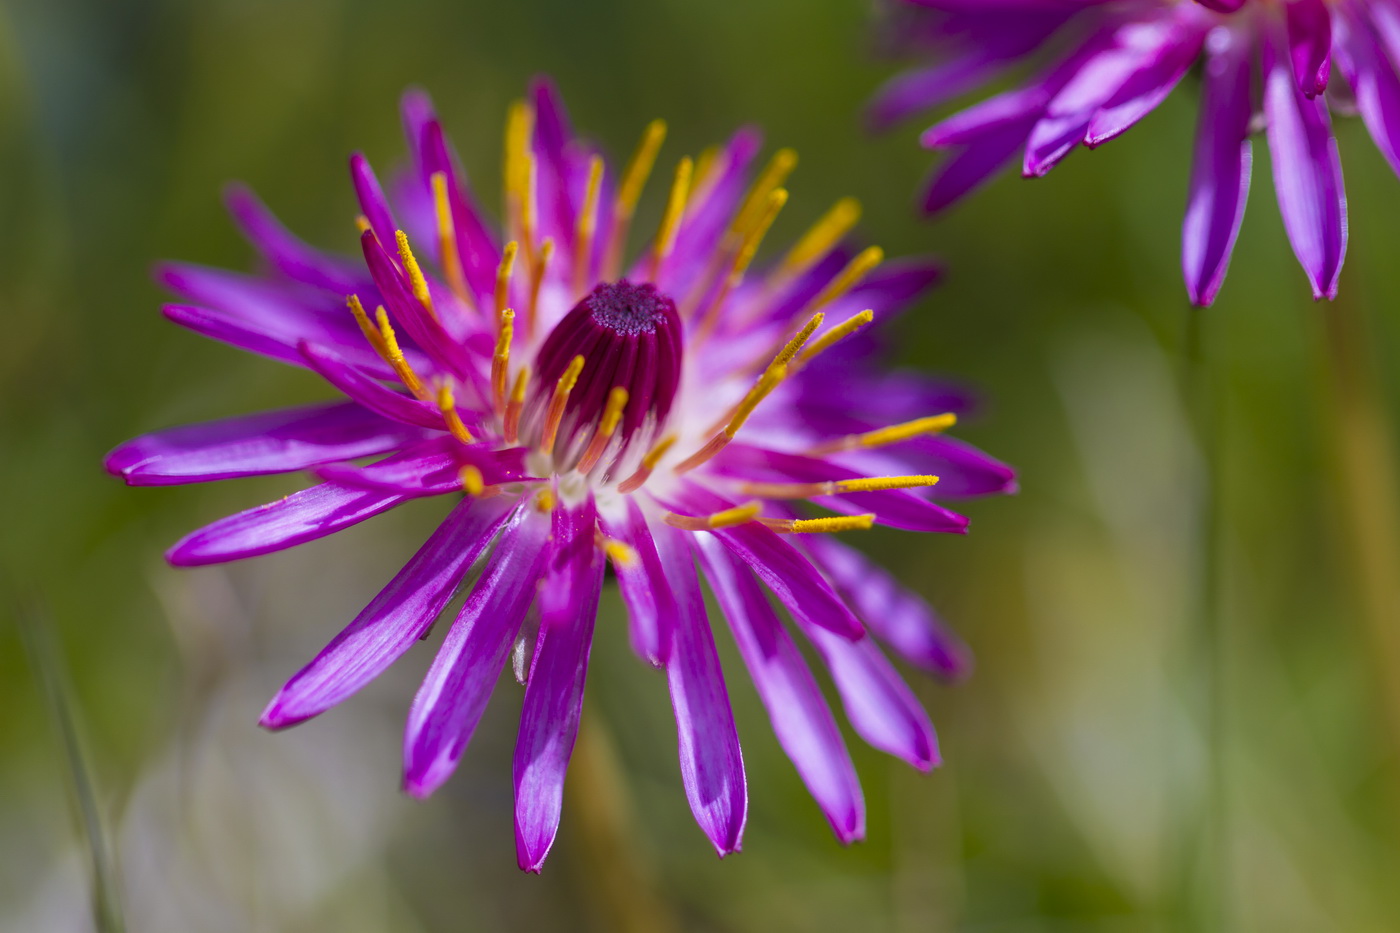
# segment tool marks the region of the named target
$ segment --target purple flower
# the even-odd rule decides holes
[[[1278,201],[1290,241],[1318,299],[1335,297],[1347,242],[1347,205],[1328,103],[1359,112],[1373,139],[1397,173],[1400,169],[1400,2],[1388,0],[904,0],[900,10],[901,42],[935,53],[937,64],[896,77],[872,104],[872,121],[883,126],[989,84],[1029,63],[1035,76],[938,122],[921,136],[924,147],[949,151],[925,192],[924,209],[937,212],[983,183],[1021,151],[1024,176],[1042,177],[1081,142],[1092,149],[1122,133],[1162,102],[1193,64],[1202,61],[1202,94],[1183,237],[1183,269],[1191,301],[1210,304],[1220,289],[1243,215],[1251,175],[1251,132],[1262,127],[1268,140]],[[1348,88],[1329,82],[1334,60]]]
[[[541,80],[511,112],[506,133],[504,238],[486,221],[425,95],[410,92],[402,103],[411,160],[386,193],[361,155],[349,161],[359,205],[363,264],[324,253],[293,237],[244,189],[231,191],[230,210],[269,268],[255,277],[179,263],[162,268],[160,280],[191,303],[166,306],[165,316],[199,333],[322,375],[345,400],[172,429],[123,443],[106,464],[131,485],[162,485],[310,469],[321,481],[283,499],[218,521],[183,538],[166,555],[182,567],[263,555],[327,535],[422,496],[445,496],[453,507],[436,532],[373,601],[275,696],[260,721],[277,730],[316,716],[358,691],[424,637],[474,566],[481,568],[411,707],[404,742],[404,788],[425,797],[450,777],[478,725],[500,670],[511,661],[525,694],[514,763],[518,863],[538,872],[557,832],[565,770],[574,745],[605,562],[610,560],[629,612],[631,645],[646,661],[666,671],[677,724],[682,780],[696,818],[721,855],[739,849],[748,804],[740,749],[696,568],[709,580],[782,744],[843,842],[864,834],[863,798],[838,726],[797,645],[768,599],[774,595],[828,666],[854,729],[874,745],[927,770],[939,761],[929,719],[873,639],[874,632],[913,663],[950,678],[966,670],[967,650],[920,599],[827,533],[879,524],[915,531],[963,533],[967,520],[928,498],[931,485],[953,498],[1011,491],[1010,469],[943,434],[969,402],[964,392],[876,366],[875,322],[890,321],[938,278],[926,260],[881,263],[881,251],[847,246],[859,207],[843,199],[772,268],[754,275],[749,262],[788,195],[782,185],[796,158],[784,149],[747,185],[760,138],[748,129],[696,163],[680,160],[657,237],[630,266],[623,263],[633,210],[662,143],[664,124],[653,122],[625,170],[615,175],[590,143],[574,135],[553,86]],[[803,499],[835,515],[802,518]]]

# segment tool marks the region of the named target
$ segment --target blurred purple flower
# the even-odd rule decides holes
[[[232,190],[229,208],[269,268],[255,277],[185,264],[163,266],[159,279],[192,303],[166,306],[165,316],[199,333],[320,374],[348,399],[167,430],[126,442],[108,457],[107,468],[133,485],[163,485],[311,469],[321,483],[190,533],[167,553],[172,564],[191,567],[264,554],[325,536],[418,497],[449,496],[455,506],[429,540],[357,618],[284,686],[262,715],[263,726],[282,729],[322,713],[360,689],[423,638],[476,564],[481,568],[411,707],[404,744],[405,790],[426,797],[452,774],[509,659],[525,689],[514,767],[518,862],[538,872],[557,832],[565,770],[574,745],[605,560],[612,559],[638,654],[667,673],[677,725],[682,779],[696,818],[721,855],[739,849],[748,804],[740,749],[696,568],[713,588],[781,742],[842,842],[864,835],[863,797],[839,729],[800,651],[768,599],[774,594],[828,666],[854,729],[872,744],[926,770],[939,760],[928,716],[870,636],[877,634],[913,663],[951,679],[967,668],[967,650],[919,598],[825,532],[882,524],[914,531],[963,533],[967,520],[928,499],[929,485],[957,498],[1011,491],[1014,477],[1006,466],[941,434],[970,401],[963,391],[876,367],[872,319],[889,322],[938,278],[930,261],[881,262],[881,251],[846,246],[859,207],[842,200],[779,262],[760,276],[744,273],[787,194],[782,185],[796,158],[785,149],[747,186],[760,138],[746,129],[697,164],[681,160],[657,239],[629,269],[622,266],[629,224],[666,128],[654,122],[625,170],[614,176],[592,145],[574,135],[553,86],[541,80],[511,111],[506,134],[504,247],[485,220],[425,95],[410,92],[402,105],[412,163],[385,193],[361,155],[349,162],[359,205],[363,264],[320,252],[289,234],[247,190]],[[838,514],[806,520],[792,506],[803,499]]]
[[[1202,61],[1202,95],[1183,237],[1183,269],[1190,298],[1197,305],[1210,305],[1221,286],[1243,215],[1251,169],[1251,131],[1265,128],[1278,200],[1290,241],[1318,299],[1335,297],[1347,242],[1347,211],[1337,144],[1331,128],[1329,105],[1359,112],[1375,143],[1400,173],[1400,2],[1386,0],[903,0],[895,18],[902,45],[935,56],[935,64],[897,77],[882,89],[871,106],[872,122],[881,127],[983,87],[1030,62],[1036,76],[942,120],[922,134],[924,147],[950,151],[923,195],[926,211],[940,211],[987,180],[1020,151],[1024,176],[1042,177],[1080,143],[1093,148],[1119,135],[1160,104],[1195,62]],[[1328,87],[1334,59],[1348,88]]]

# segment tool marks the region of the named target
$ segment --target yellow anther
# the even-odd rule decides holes
[[[402,230],[397,230],[395,234],[398,250],[402,264],[409,277],[412,291],[414,296],[430,314],[434,313],[431,296],[429,290],[428,285],[419,265],[411,250],[407,236]]]
[[[748,267],[754,258],[761,243],[776,217],[788,200],[788,193],[785,189],[779,188],[767,194],[765,208],[755,224],[748,229],[737,249],[733,250],[731,259],[720,288],[704,313],[699,330],[702,335],[708,333],[718,321],[720,312],[731,291],[741,283]],[[710,279],[697,286],[698,293],[702,294],[714,280]],[[695,292],[691,296],[698,300]]]
[[[474,465],[469,464],[462,467],[459,472],[459,476],[464,492],[468,495],[473,497],[480,496],[485,489],[484,478],[480,469]]]
[[[808,306],[814,309],[822,307],[840,297],[861,281],[866,275],[884,260],[884,252],[879,246],[873,246],[864,250],[850,261],[847,265]]]
[[[855,478],[836,481],[836,491],[841,493],[864,492],[925,487],[934,485],[939,481],[939,477],[932,475],[903,475],[881,477]]]
[[[599,201],[604,165],[603,157],[595,154],[590,158],[588,179],[584,202],[577,219],[573,263],[573,288],[575,295],[581,295],[587,287],[592,256],[593,242],[596,231]]]
[[[475,440],[456,411],[452,388],[448,383],[442,383],[437,389],[437,404],[452,435],[463,444],[473,444]]]
[[[598,431],[599,435],[609,437],[614,433],[621,419],[629,398],[628,390],[620,385],[612,389],[607,400]]]
[[[636,565],[640,558],[635,548],[620,540],[603,537],[599,543],[608,558],[619,568],[629,568]]]
[[[817,445],[809,450],[808,454],[817,455],[846,450],[877,447],[899,442],[921,435],[939,433],[957,424],[957,416],[951,412],[939,415],[921,418],[859,434],[850,435]]]
[[[688,157],[684,157],[678,164],[668,198],[666,208],[658,232],[653,254],[651,277],[654,280],[658,278],[661,266],[674,247],[689,192],[693,170],[693,161]]]
[[[556,497],[551,489],[546,487],[539,490],[535,497],[534,506],[539,513],[546,514],[552,512],[557,503]]]
[[[873,311],[865,310],[828,330],[824,334],[811,344],[805,347],[798,359],[798,364],[804,364],[811,359],[832,345],[869,323],[873,320]]]
[[[519,424],[523,408],[531,368],[527,365],[520,369],[513,384],[509,400],[506,405],[503,420],[503,432],[506,442],[513,445],[518,442]]]
[[[700,191],[711,179],[711,175],[717,163],[719,152],[719,147],[711,145],[702,150],[696,160],[693,181],[693,190]]]
[[[772,370],[779,367],[786,368],[807,341],[824,320],[824,314],[818,310],[808,321],[780,350],[769,365],[768,369]]]
[[[568,397],[575,386],[584,366],[585,359],[581,354],[573,358],[557,381],[547,411],[540,447],[543,452],[548,453],[553,449]]]
[[[506,401],[506,392],[515,314],[513,310],[507,308],[500,312],[497,340],[493,356],[491,372],[491,382],[494,405],[498,411],[504,412]]]
[[[604,278],[615,279],[620,270],[626,235],[644,184],[654,165],[658,153],[666,134],[666,123],[661,120],[654,120],[648,125],[636,150],[623,173],[616,197],[604,268]]]
[[[433,196],[440,258],[443,273],[449,287],[468,307],[474,308],[475,304],[463,272],[456,236],[454,219],[450,202],[447,178],[443,171],[432,173],[430,179]]]
[[[362,234],[371,230],[371,225],[368,219],[365,215],[361,214],[356,216],[355,220],[355,224],[360,234]]]
[[[741,484],[741,488],[748,494],[770,499],[802,499],[862,492],[925,487],[936,484],[939,477],[928,475],[910,475],[906,476],[874,477],[810,483],[778,483],[754,482]]]
[[[619,484],[618,491],[625,494],[633,491],[644,484],[662,458],[677,441],[677,435],[671,434],[665,436],[651,448],[643,458],[639,467],[635,473]]]
[[[368,317],[357,295],[347,295],[347,303],[368,342],[379,356],[387,360],[387,352],[384,346],[382,337],[379,331]]]
[[[825,255],[855,226],[861,216],[861,205],[856,199],[847,197],[840,200],[804,234],[783,259],[776,270],[777,278],[784,278],[799,274]]]
[[[866,530],[872,527],[876,517],[874,513],[861,514],[863,515],[831,517],[801,520],[765,520],[764,524],[780,533],[826,533],[850,530]]]
[[[533,337],[537,316],[537,311],[539,295],[544,277],[555,250],[555,240],[550,236],[542,242],[538,261],[532,266],[526,320],[526,331],[528,336]]]
[[[495,298],[496,310],[498,314],[510,304],[509,297],[510,282],[519,246],[517,241],[513,240],[505,244],[497,272],[495,290]]]
[[[507,116],[504,141],[503,166],[503,180],[506,199],[505,211],[508,226],[517,233],[521,232],[522,218],[529,180],[529,169],[526,161],[529,155],[530,143],[533,131],[534,113],[530,105],[521,99],[510,104]]]
[[[753,502],[704,516],[686,516],[671,512],[664,514],[663,520],[674,527],[691,531],[711,530],[748,523],[757,519],[761,508],[761,503]]]
[[[760,217],[771,193],[781,187],[796,166],[798,159],[796,152],[788,147],[777,151],[751,187],[743,203],[736,214],[730,229],[733,234],[744,235]]]
[[[711,459],[728,445],[748,418],[758,406],[787,375],[787,367],[774,363],[761,376],[736,406],[726,426],[712,436],[706,444],[675,467],[675,473],[685,473]]]
[[[389,364],[402,383],[415,397],[425,401],[431,400],[431,396],[415,372],[405,359],[385,309],[381,306],[376,309],[376,318],[378,326],[379,346],[382,358]]]

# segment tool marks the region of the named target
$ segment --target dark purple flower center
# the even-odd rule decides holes
[[[633,284],[625,279],[598,285],[562,318],[541,346],[535,362],[536,410],[546,406],[559,380],[577,356],[585,361],[564,410],[559,442],[566,451],[576,441],[585,442],[601,420],[614,388],[625,388],[628,397],[616,431],[624,447],[650,419],[659,428],[669,414],[679,383],[682,361],[682,328],[674,301],[650,283]]]

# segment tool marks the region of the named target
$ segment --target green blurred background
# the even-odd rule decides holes
[[[1138,129],[1097,153],[1078,152],[1044,181],[1004,178],[936,223],[915,217],[914,194],[930,163],[909,129],[872,141],[860,131],[859,108],[893,66],[874,56],[868,3],[788,0],[708,4],[668,0],[371,3],[366,0],[5,0],[0,6],[0,486],[4,490],[0,676],[0,930],[90,929],[90,859],[60,734],[30,658],[61,678],[79,726],[131,930],[394,931],[612,929],[618,920],[600,892],[617,865],[592,848],[569,810],[542,878],[514,868],[509,760],[519,692],[505,683],[457,777],[426,805],[398,794],[399,729],[429,648],[332,713],[284,735],[255,727],[264,700],[391,577],[442,511],[425,501],[311,546],[225,568],[173,571],[159,555],[183,531],[294,489],[291,477],[182,488],[129,489],[100,471],[102,454],[139,431],[325,396],[316,378],[204,341],[162,321],[148,267],[164,257],[246,269],[252,259],[220,208],[220,185],[242,178],[308,240],[350,251],[355,241],[345,155],[359,148],[385,170],[401,156],[396,98],[409,83],[429,88],[487,204],[493,202],[505,109],[535,72],[555,76],[579,126],[621,158],[653,116],[670,120],[667,162],[753,121],[802,158],[772,244],[786,243],[841,194],[862,199],[864,234],[894,255],[931,251],[948,261],[947,283],[904,322],[902,360],[974,381],[990,398],[984,417],[959,432],[1022,470],[1020,496],[970,503],[971,537],[935,539],[875,531],[856,539],[932,600],[974,646],[979,666],[969,683],[949,689],[911,675],[938,725],[946,766],[922,776],[852,742],[870,808],[868,842],[841,849],[780,751],[726,636],[720,636],[750,777],[751,813],[744,852],[720,863],[691,819],[681,791],[664,679],[629,655],[616,595],[605,596],[587,705],[612,732],[632,821],[633,855],[672,921],[685,930],[1400,930],[1400,719],[1387,714],[1400,674],[1389,625],[1400,627],[1388,432],[1397,397],[1400,187],[1355,120],[1339,122],[1353,236],[1339,304],[1314,306],[1282,232],[1262,144],[1245,228],[1220,302],[1191,323],[1176,258],[1195,102],[1191,80]],[[14,618],[24,615],[38,647],[26,653]],[[660,186],[652,186],[640,225],[659,212]]]

